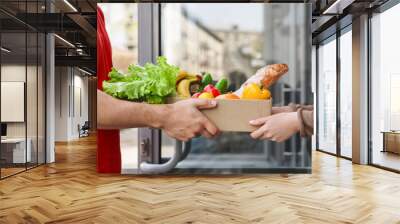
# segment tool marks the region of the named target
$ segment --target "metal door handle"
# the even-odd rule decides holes
[[[174,153],[172,157],[165,163],[161,164],[153,164],[146,162],[144,162],[140,163],[139,168],[141,174],[152,174],[165,173],[171,170],[176,167],[176,166],[181,159],[182,155],[182,147],[183,143],[180,141],[176,141]]]

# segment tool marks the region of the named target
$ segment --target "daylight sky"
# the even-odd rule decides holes
[[[240,30],[249,31],[263,31],[263,10],[264,4],[260,3],[214,3],[210,4],[202,3],[183,3],[183,7],[186,7],[190,16],[199,19],[203,24],[212,29],[229,29],[234,25],[238,25]],[[124,9],[127,4],[125,3],[99,3],[104,12],[109,24],[113,24],[117,21],[123,20],[126,15]],[[172,5],[177,3],[168,3]],[[110,11],[113,12],[111,17]],[[134,2],[129,4],[135,4]]]
[[[183,5],[187,8],[190,16],[197,18],[202,22],[208,27],[212,29],[226,29],[231,27],[234,25],[238,25],[240,30],[253,31],[263,31],[263,4],[257,3],[215,3],[211,4],[197,3],[187,3]]]

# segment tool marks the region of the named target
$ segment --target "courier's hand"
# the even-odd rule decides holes
[[[300,130],[299,123],[297,115],[297,112],[291,112],[289,113],[280,113],[250,121],[250,124],[259,127],[257,130],[251,133],[251,137],[255,139],[266,139],[278,142],[281,142],[286,140]]]
[[[177,139],[183,141],[187,141],[196,136],[200,134],[205,137],[210,138],[218,134],[219,131],[216,126],[203,115],[198,109],[205,109],[212,108],[216,107],[217,103],[215,100],[199,99],[188,99],[167,106],[167,113],[166,113],[161,127],[169,136]]]

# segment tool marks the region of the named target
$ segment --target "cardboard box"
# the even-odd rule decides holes
[[[237,100],[233,100],[217,99],[218,103],[216,109],[210,109],[202,110],[203,114],[209,118],[221,131],[242,132],[251,132],[257,129],[256,127],[250,125],[249,122],[251,120],[271,115],[272,100],[243,100],[241,99]],[[182,100],[182,98],[174,98],[168,101],[172,103],[178,100]]]

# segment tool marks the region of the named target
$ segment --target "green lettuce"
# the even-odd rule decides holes
[[[118,98],[132,101],[145,102],[153,104],[160,104],[165,102],[166,97],[170,96],[175,94],[175,87],[176,77],[180,69],[176,66],[168,64],[166,58],[161,56],[157,58],[157,63],[155,64],[148,63],[143,66],[135,65],[130,65],[128,68],[128,72],[124,74],[119,72],[114,68],[110,71],[108,75],[110,79],[106,81],[103,81],[103,91],[112,96]]]

